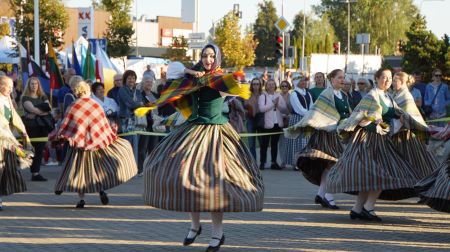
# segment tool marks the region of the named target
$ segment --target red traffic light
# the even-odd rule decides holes
[[[282,36],[277,36],[276,39],[277,43],[282,43],[283,41],[283,40]]]

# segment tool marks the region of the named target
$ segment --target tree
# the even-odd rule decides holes
[[[253,39],[253,34],[247,30],[247,34],[244,36],[241,35],[241,28],[239,24],[239,18],[231,11],[222,18],[219,22],[215,31],[215,42],[221,49],[223,53],[223,66],[234,67],[240,69],[244,68],[242,67],[253,65],[255,57],[255,51],[256,43]]]
[[[438,40],[436,36],[430,31],[426,29],[426,22],[424,17],[418,14],[411,25],[410,29],[406,33],[407,41],[401,43],[400,49],[403,54],[402,68],[407,72],[419,71],[425,74],[426,79],[430,78],[431,71],[435,68],[440,68],[446,63],[442,59],[441,54],[442,42]]]
[[[10,35],[10,27],[8,23],[1,23],[0,26],[0,40],[3,36],[7,35]]]
[[[406,39],[405,34],[418,12],[417,7],[413,4],[413,0],[379,0],[375,1],[371,0],[359,0],[351,5],[350,17],[351,27],[351,32],[350,36],[352,51],[358,51],[358,47],[355,42],[357,33],[369,33],[371,38],[370,49],[373,52],[376,46],[381,47],[381,52],[385,55],[390,55],[394,53],[397,41]],[[347,45],[347,18],[348,14],[347,9],[347,4],[333,0],[323,0],[319,6],[314,6],[315,13],[320,16],[327,15],[336,33],[337,38],[341,41],[341,45]]]
[[[39,23],[40,31],[39,29],[40,43],[40,55],[44,55],[45,53],[46,44],[51,41],[55,48],[60,47],[63,43],[64,32],[68,25],[68,15],[64,8],[64,5],[58,0],[40,0],[39,3],[40,8],[39,19]],[[27,45],[26,39],[29,38],[30,44],[34,44],[34,1],[10,0],[11,7],[13,10],[15,17],[18,22],[16,22],[16,29],[18,40],[23,45]],[[30,48],[30,54],[34,54],[34,48]]]
[[[276,10],[274,6],[272,1],[264,0],[263,2],[258,4],[258,13],[257,18],[253,26],[254,37],[258,44],[257,45],[255,52],[256,57],[255,61],[255,65],[262,66],[275,66],[277,63],[277,58],[275,57],[276,45],[276,37],[279,32],[274,25],[278,18],[276,14]]]
[[[191,57],[186,55],[187,50],[188,46],[188,43],[184,36],[180,36],[182,37],[173,37],[172,40],[172,44],[168,47],[167,52],[163,55],[162,56],[172,61],[178,61],[182,63],[186,66],[190,65],[192,64],[191,59]]]
[[[133,0],[102,0],[101,3],[105,8],[112,16],[111,20],[107,22],[108,28],[105,34],[108,41],[108,54],[112,57],[120,57],[127,56],[131,50],[130,45],[132,41],[132,36],[134,32],[131,21],[128,15],[128,11],[130,10]]]

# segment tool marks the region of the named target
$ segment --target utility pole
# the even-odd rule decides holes
[[[305,46],[305,42],[306,24],[306,0],[304,0],[303,10],[303,23],[302,40],[302,50],[301,61],[300,68],[303,72],[304,68],[304,60],[305,52],[304,54]]]
[[[34,0],[34,58],[37,63],[41,66],[40,57],[40,45],[39,26],[39,0]]]

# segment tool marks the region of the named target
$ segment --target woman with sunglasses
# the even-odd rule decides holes
[[[256,133],[258,130],[256,119],[256,114],[259,113],[258,104],[258,99],[262,92],[262,80],[259,78],[253,78],[250,83],[250,89],[251,95],[249,99],[245,101],[245,108],[247,112],[247,133]],[[250,151],[255,160],[257,159],[256,152],[256,137],[248,137],[248,142]]]
[[[334,200],[334,196],[326,191],[327,175],[330,168],[336,163],[342,152],[343,148],[336,130],[339,124],[343,122],[351,113],[351,108],[348,98],[342,90],[344,83],[344,72],[339,69],[335,69],[329,75],[332,86],[321,93],[311,110],[306,114],[299,123],[287,129],[286,132],[287,137],[296,137],[302,134],[312,134],[306,146],[301,152],[297,161],[297,165],[307,180],[319,187],[314,203],[322,205],[322,207],[333,209],[339,209]]]
[[[424,108],[427,118],[432,119],[438,119],[446,116],[446,108],[450,103],[450,90],[447,84],[442,81],[442,72],[439,68],[432,71],[432,82],[427,85],[426,87],[424,99]],[[445,122],[432,123],[437,126],[445,126]],[[427,106],[430,109],[427,112]]]

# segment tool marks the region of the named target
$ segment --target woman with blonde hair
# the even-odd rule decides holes
[[[119,185],[131,179],[137,173],[137,168],[132,149],[128,141],[118,138],[117,134],[111,128],[101,105],[91,98],[91,88],[86,82],[82,81],[75,84],[71,87],[77,99],[69,108],[62,122],[57,135],[61,139],[67,140],[69,145],[64,162],[62,166],[63,170],[55,185],[55,193],[58,195],[65,191],[78,193],[80,200],[75,207],[79,208],[83,208],[85,204],[84,197],[84,193],[99,193],[102,204],[106,205],[109,201],[107,195],[104,191]]]
[[[19,156],[24,157],[21,147],[30,146],[30,142],[24,126],[20,117],[15,110],[12,104],[11,95],[13,87],[13,82],[8,76],[0,76],[0,211],[3,210],[2,200],[1,197],[17,193],[26,191],[26,185],[21,174],[19,164]],[[18,142],[13,133],[13,129],[17,131],[21,135],[23,140],[22,145]]]
[[[251,95],[249,99],[245,101],[244,105],[247,113],[247,133],[255,133],[258,131],[258,127],[256,117],[259,112],[258,105],[258,99],[262,92],[262,80],[259,78],[253,78],[250,83],[250,89]],[[251,153],[256,161],[256,137],[249,137],[248,139],[249,149]]]
[[[54,129],[54,121],[51,115],[51,107],[49,101],[42,88],[40,81],[37,77],[32,77],[27,80],[27,84],[21,99],[21,103],[24,110],[24,123],[28,133],[31,138],[43,137],[47,137],[49,132]],[[32,142],[35,152],[30,170],[32,174],[31,181],[48,181],[40,173],[40,169],[42,161],[43,153],[46,143],[47,142]]]
[[[393,87],[394,91],[393,98],[395,102],[404,112],[402,121],[395,120],[392,139],[397,151],[401,154],[406,161],[408,161],[417,172],[417,179],[419,180],[432,173],[438,166],[438,162],[435,158],[427,149],[424,142],[425,138],[428,133],[428,127],[415,103],[414,99],[409,90],[409,87],[415,83],[414,77],[404,72],[398,72],[394,74],[393,83]]]

